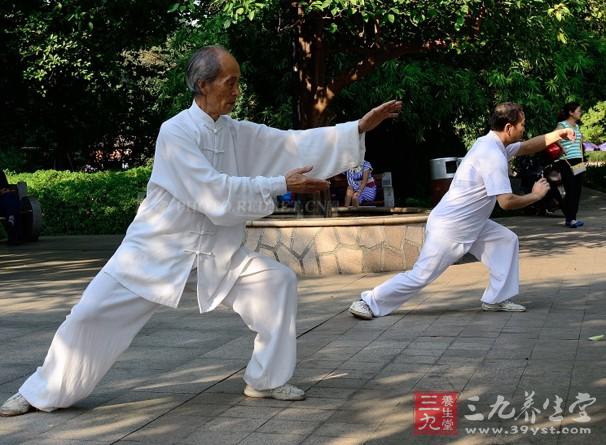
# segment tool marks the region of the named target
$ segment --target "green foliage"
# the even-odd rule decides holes
[[[214,16],[204,18],[190,15],[191,22],[184,26],[179,27],[167,35],[166,39],[160,44],[147,49],[140,50],[133,54],[133,63],[140,66],[153,66],[150,72],[157,73],[142,80],[141,87],[147,89],[150,95],[156,99],[149,106],[165,120],[191,105],[192,95],[186,87],[185,76],[188,60],[195,51],[204,46],[215,44],[228,46],[228,42],[223,32],[223,25],[220,17]]]
[[[585,178],[585,185],[587,186],[606,193],[606,162],[601,165],[597,166],[590,166],[587,170]],[[606,152],[601,152],[605,154]]]
[[[476,138],[484,123],[475,121],[477,116],[484,117],[491,104],[490,99],[483,90],[482,77],[479,73],[471,69],[452,66],[445,60],[424,59],[407,61],[395,60],[386,62],[367,78],[351,85],[340,96],[334,105],[348,112],[349,116],[341,116],[351,118],[360,115],[370,108],[391,97],[403,100],[404,104],[403,118],[401,123],[407,135],[408,142],[422,142],[433,136],[429,133],[445,131],[451,127],[455,127],[461,139],[470,141]]]
[[[151,154],[160,122],[188,106],[192,99],[183,82],[186,63],[193,51],[207,44],[221,43],[234,53],[242,68],[242,93],[232,116],[254,120],[284,129],[301,123],[301,107],[326,110],[315,124],[354,119],[387,98],[402,98],[406,107],[399,121],[379,128],[392,145],[427,154],[467,146],[484,130],[486,117],[494,102],[519,101],[526,108],[529,137],[549,130],[555,126],[555,111],[571,99],[590,105],[604,99],[606,47],[606,3],[602,0],[438,0],[309,0],[294,2],[269,0],[65,0],[58,2],[0,2],[2,41],[0,48],[0,95],[8,112],[0,122],[0,163],[16,170],[55,167],[76,169],[89,162],[93,151],[133,150],[134,164],[144,164]],[[420,191],[424,186],[425,159],[420,156],[412,163],[415,176],[394,171],[395,177],[415,177]],[[592,122],[588,112],[583,130],[589,140],[604,131],[603,121]],[[308,51],[302,59],[296,48],[301,36],[307,37]],[[27,152],[28,159],[10,153],[23,146],[38,147]],[[391,156],[386,150],[375,162],[388,164]]]
[[[280,35],[296,42],[298,36],[294,30],[311,28],[314,38],[308,59],[325,58],[326,65],[298,66],[301,73],[311,91],[323,82],[329,88],[336,88],[337,99],[328,115],[328,123],[341,112],[338,96],[345,94],[338,84],[339,77],[351,72],[357,84],[364,74],[355,72],[355,68],[381,53],[390,54],[386,58],[399,58],[398,66],[415,65],[410,70],[419,69],[418,61],[422,61],[431,67],[448,65],[453,68],[449,74],[467,77],[473,74],[476,90],[465,91],[485,96],[484,107],[478,108],[472,99],[472,108],[466,109],[467,103],[463,100],[453,106],[448,100],[465,99],[457,95],[451,97],[437,93],[429,102],[436,111],[458,108],[464,111],[449,116],[467,141],[483,127],[485,115],[495,102],[516,101],[525,105],[529,119],[529,135],[541,133],[553,127],[555,110],[570,98],[593,102],[606,80],[601,61],[606,57],[606,43],[600,18],[606,9],[604,3],[596,0],[568,2],[548,0],[512,1],[484,0],[442,0],[438,2],[421,2],[410,0],[383,1],[337,0],[312,0],[296,2],[280,2],[276,0],[213,1],[215,9],[197,8],[222,13],[230,36],[241,35],[256,38],[263,33],[272,33],[276,42],[261,46],[265,54],[280,44]],[[377,102],[374,89],[355,88],[360,103]],[[385,84],[381,91],[399,89],[397,84]],[[438,74],[432,79],[441,86],[446,82]],[[315,105],[321,100],[323,90],[318,90]],[[422,109],[419,121],[428,122]],[[428,125],[433,128],[439,120],[438,116]],[[280,65],[288,53],[278,56]],[[400,96],[397,92],[381,98]],[[373,70],[380,69],[381,58]],[[409,78],[424,77],[413,73]]]
[[[300,8],[303,16],[312,16],[319,13],[323,18],[324,29],[332,34],[343,33],[351,33],[354,28],[364,28],[366,24],[380,23],[391,31],[390,25],[394,27],[406,26],[411,27],[442,27],[451,31],[459,31],[465,26],[466,20],[483,2],[476,0],[444,0],[437,2],[422,2],[407,0],[377,0],[373,1],[355,0],[309,0],[296,2],[288,5]],[[227,18],[225,22],[226,27],[248,20],[263,19],[280,8],[284,8],[285,3],[274,0],[261,1],[257,0],[245,0],[227,1],[215,0],[215,5],[220,8]],[[353,37],[351,35],[342,35],[345,39]]]
[[[270,30],[277,25],[272,17],[254,27],[248,19],[240,22],[231,22],[228,16],[211,7],[207,8],[194,1],[185,0],[173,5],[175,11],[181,11],[187,18],[187,23],[170,35],[163,44],[151,49],[148,54],[164,66],[163,76],[157,78],[155,83],[151,84],[157,99],[156,105],[167,117],[180,111],[191,104],[191,94],[185,87],[184,78],[187,62],[195,50],[210,44],[220,44],[229,49],[239,61],[242,74],[240,89],[241,93],[231,116],[238,119],[246,119],[280,128],[291,128],[293,123],[292,108],[292,92],[290,75],[292,68],[289,56],[291,45],[288,35],[277,35]]]
[[[598,103],[585,112],[582,118],[582,122],[581,131],[585,140],[592,142],[598,145],[602,143],[606,142],[606,101],[598,102]]]
[[[606,163],[606,151],[593,151],[591,152],[586,152],[586,157],[589,162],[596,163]]]
[[[26,160],[22,153],[15,150],[0,150],[0,168],[13,171],[21,171],[26,165]]]
[[[43,213],[43,235],[100,234],[118,234],[124,232],[134,217],[138,206],[140,193],[144,191],[152,170],[146,166],[122,172],[108,172],[86,173],[50,170],[41,170],[34,173],[6,174],[10,183],[21,181],[27,182],[29,193],[40,201]]]
[[[168,31],[178,20],[166,12],[171,0],[103,0],[92,2],[84,0],[64,0],[60,2],[2,2],[0,6],[3,32],[3,44],[0,52],[1,78],[8,81],[0,83],[0,95],[5,100],[4,108],[12,111],[0,121],[0,149],[11,149],[27,146],[37,147],[38,155],[28,168],[33,169],[48,166],[76,169],[89,162],[94,150],[131,150],[135,158],[148,154],[161,119],[149,105],[154,99],[144,87],[143,78],[157,75],[141,66],[130,63],[129,54],[164,40]]]

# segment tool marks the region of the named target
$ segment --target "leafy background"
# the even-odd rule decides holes
[[[606,69],[606,3],[602,0],[442,0],[429,2],[414,0],[318,0],[291,2],[276,0],[66,0],[60,1],[24,0],[0,2],[0,97],[3,105],[0,123],[0,167],[13,173],[10,178],[27,180],[33,193],[42,199],[46,217],[45,233],[106,233],[122,231],[136,208],[133,198],[144,187],[144,173],[153,160],[154,142],[160,123],[191,103],[182,75],[190,54],[203,45],[219,43],[231,50],[242,65],[242,92],[233,116],[283,128],[303,128],[357,118],[386,99],[401,98],[405,108],[399,119],[384,124],[367,136],[368,158],[378,171],[392,170],[398,203],[428,203],[430,158],[463,155],[472,141],[486,130],[486,117],[495,102],[516,101],[525,105],[529,137],[555,128],[557,109],[570,100],[580,101],[587,111],[582,129],[587,139],[598,144],[606,142]],[[603,178],[603,172],[587,175],[597,185]],[[591,160],[604,160],[604,153],[591,153]],[[103,195],[112,202],[102,204]]]

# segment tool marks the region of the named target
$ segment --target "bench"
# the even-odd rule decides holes
[[[272,217],[279,217],[283,216],[288,217],[294,215],[301,216],[305,215],[330,217],[334,209],[338,211],[344,211],[344,201],[348,183],[347,184],[346,174],[342,173],[328,179],[330,182],[330,187],[328,191],[317,192],[313,193],[291,193],[289,201],[284,201],[281,196],[278,200],[276,208],[273,213]],[[373,173],[373,177],[377,188],[377,192],[375,200],[362,203],[359,207],[384,207],[391,208],[395,207],[395,200],[391,172],[385,172],[383,173]]]
[[[14,242],[37,241],[41,232],[42,218],[42,213],[39,201],[35,198],[28,195],[27,186],[26,182],[19,182],[16,184],[9,184],[3,188],[8,189],[8,193],[16,194],[18,199],[20,220],[18,225],[15,230],[17,239],[9,240]],[[7,218],[3,216],[4,212],[0,213],[0,222],[8,233],[9,229]]]
[[[372,174],[377,190],[375,200],[361,203],[360,206],[391,207],[395,207],[395,198],[393,188],[392,177],[391,172],[375,173]],[[328,179],[330,182],[331,201],[338,204],[337,206],[344,205],[346,191],[348,186],[346,174],[342,173]]]

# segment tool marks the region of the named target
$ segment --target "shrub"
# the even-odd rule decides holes
[[[596,166],[590,166],[587,170],[585,178],[585,185],[591,188],[604,192],[606,192],[606,164]]]
[[[23,169],[26,165],[26,161],[25,157],[22,152],[14,148],[10,149],[0,149],[0,165],[3,169],[12,170],[16,170]]]
[[[581,129],[584,139],[599,145],[600,144],[606,142],[606,101],[598,102],[594,107],[592,107],[583,115],[582,120],[583,123]]]
[[[138,194],[144,191],[151,172],[150,167],[139,167],[122,172],[104,172],[88,173],[50,170],[41,170],[33,173],[7,174],[10,183],[21,181],[27,182],[29,193],[40,201],[43,213],[42,235],[95,234],[116,234],[124,232],[134,217],[139,203]]]
[[[586,157],[588,161],[597,163],[606,162],[606,151],[594,151],[592,152],[586,152]]]

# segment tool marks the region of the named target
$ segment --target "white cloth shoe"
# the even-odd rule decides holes
[[[277,400],[290,401],[297,401],[305,399],[305,392],[299,388],[287,383],[276,388],[265,390],[258,390],[247,384],[244,390],[245,396],[256,398],[272,398]]]
[[[367,303],[362,300],[354,301],[349,308],[349,312],[356,317],[361,319],[370,320],[373,318],[373,314],[370,308]]]
[[[36,409],[31,405],[27,401],[20,393],[16,393],[8,399],[5,402],[0,408],[0,416],[5,417],[18,416],[34,410]]]
[[[522,312],[526,311],[526,307],[522,305],[514,303],[510,300],[506,300],[497,304],[482,303],[482,310],[487,311],[495,311],[516,312]]]

